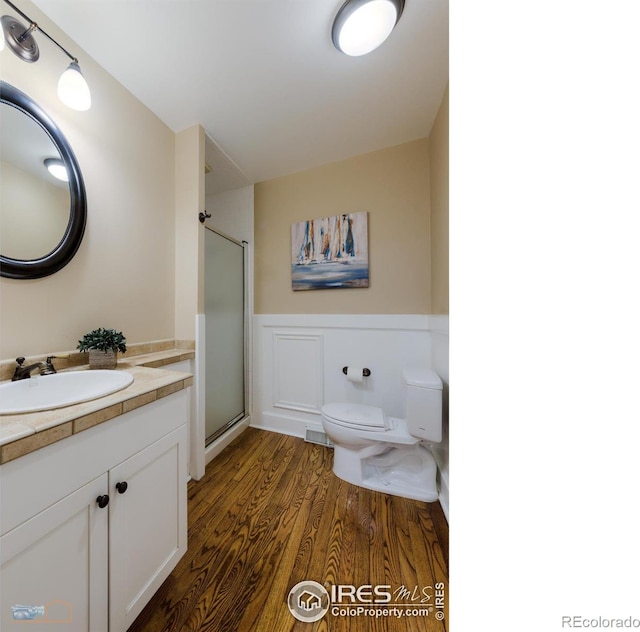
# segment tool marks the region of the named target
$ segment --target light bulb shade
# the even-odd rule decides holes
[[[333,26],[332,33],[333,42],[337,49],[350,56],[359,56],[367,54],[379,46],[389,37],[400,17],[404,8],[404,0],[347,0],[336,16]]]
[[[88,85],[81,72],[78,62],[72,61],[59,79],[57,93],[61,101],[72,109],[83,111],[88,110],[91,106],[91,95]]]
[[[67,182],[69,181],[69,175],[67,170],[64,164],[61,159],[55,158],[48,158],[44,160],[44,164],[47,169],[52,176],[59,180]]]

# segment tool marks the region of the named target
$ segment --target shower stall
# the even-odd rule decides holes
[[[247,335],[248,329],[247,300],[247,244],[205,225],[205,408],[205,445],[209,445],[237,423],[243,420],[247,413]]]

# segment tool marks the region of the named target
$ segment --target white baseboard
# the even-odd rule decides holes
[[[254,419],[251,424],[252,427],[297,437],[304,438],[305,434],[305,427],[308,425],[318,425],[316,424],[311,424],[307,419],[289,417],[266,412],[263,412],[260,416],[260,420]]]

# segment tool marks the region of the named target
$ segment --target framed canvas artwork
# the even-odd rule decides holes
[[[292,286],[293,290],[303,290],[349,288],[369,288],[368,237],[368,212],[357,212],[304,221],[293,224],[291,228],[291,252]]]

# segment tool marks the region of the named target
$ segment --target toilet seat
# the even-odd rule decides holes
[[[390,424],[383,410],[377,407],[361,404],[339,403],[330,403],[323,406],[321,410],[322,415],[327,421],[336,425],[363,431],[374,432],[384,432],[390,429]]]

